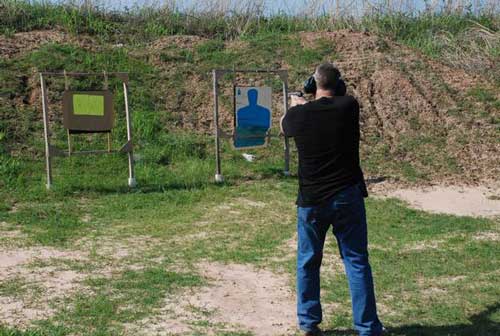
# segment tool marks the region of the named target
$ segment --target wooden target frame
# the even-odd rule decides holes
[[[288,70],[282,69],[257,69],[253,70],[245,69],[212,69],[213,83],[214,120],[215,155],[216,166],[215,177],[215,183],[222,183],[224,179],[221,168],[221,157],[220,138],[234,138],[234,134],[226,134],[219,128],[219,80],[226,74],[234,74],[239,73],[246,74],[253,73],[275,75],[279,76],[282,83],[283,101],[283,112],[286,113],[288,109]],[[284,136],[284,176],[290,176],[290,149],[288,137]],[[266,137],[279,136],[281,135],[272,135],[268,133]],[[233,105],[235,98],[233,89]]]
[[[128,157],[128,184],[131,188],[136,186],[136,182],[134,171],[133,149],[131,115],[128,100],[128,84],[129,78],[128,73],[124,72],[80,73],[63,71],[65,72],[39,72],[40,79],[45,147],[46,171],[46,188],[50,189],[53,183],[52,168],[52,158],[58,156],[64,156],[92,154],[126,153]],[[63,123],[67,131],[68,141],[68,150],[66,151],[60,149],[50,143],[50,126],[48,114],[49,107],[46,82],[44,77],[63,77],[66,79],[65,84],[65,91],[63,95]],[[108,76],[113,76],[121,80],[123,88],[127,134],[127,142],[118,150],[112,150],[110,134],[114,124],[113,97],[112,93],[108,89]],[[71,134],[77,134],[80,133],[108,133],[108,146],[107,150],[72,151]],[[103,97],[103,102],[102,113],[89,113],[82,115],[78,115],[74,110],[73,97],[77,94],[90,96]],[[100,91],[73,91],[69,90],[67,77],[88,77],[91,76],[104,76],[104,90]]]

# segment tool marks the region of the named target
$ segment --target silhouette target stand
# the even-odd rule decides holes
[[[52,185],[52,158],[58,156],[66,156],[88,154],[126,153],[128,157],[128,168],[129,172],[128,183],[129,187],[136,187],[136,182],[134,174],[133,149],[131,119],[128,101],[128,73],[120,72],[104,73],[73,73],[65,72],[40,72],[41,93],[44,130],[47,181],[46,186],[49,190]],[[68,148],[66,152],[50,144],[50,128],[48,114],[49,107],[47,87],[45,77],[65,77],[65,90],[62,97],[63,125],[67,132]],[[121,80],[123,87],[127,134],[127,142],[118,150],[113,150],[111,144],[111,132],[114,126],[115,114],[114,116],[113,94],[108,88],[108,76],[113,76]],[[72,136],[76,134],[88,134],[91,133],[107,133],[107,150],[72,151]],[[104,90],[92,91],[76,91],[70,90],[68,77],[88,77],[91,76],[104,76]]]
[[[279,136],[270,134],[272,115],[271,111],[272,95],[271,87],[262,87],[240,86],[233,82],[234,127],[233,134],[226,134],[219,128],[219,82],[224,75],[241,73],[246,74],[257,73],[261,74],[278,75],[282,83],[283,99],[283,112],[286,112],[288,108],[288,74],[287,70],[268,70],[260,69],[254,70],[214,69],[213,74],[214,123],[216,167],[215,181],[219,183],[224,181],[221,169],[221,157],[220,138],[230,138],[234,148],[239,149],[259,148],[267,145],[270,137]],[[284,137],[284,175],[289,176],[289,141],[287,137]]]

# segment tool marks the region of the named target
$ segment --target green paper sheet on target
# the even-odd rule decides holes
[[[74,94],[73,97],[73,114],[76,115],[104,116],[104,96],[100,95],[75,94]]]

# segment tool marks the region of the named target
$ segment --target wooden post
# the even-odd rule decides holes
[[[44,128],[45,150],[46,162],[46,171],[47,177],[46,184],[46,188],[50,190],[52,183],[52,171],[50,151],[49,127],[48,112],[48,101],[45,81],[42,74],[40,74],[41,91],[42,107],[43,118]]]
[[[216,166],[215,183],[222,183],[224,180],[221,170],[220,146],[219,131],[219,117],[218,94],[218,74],[217,70],[213,70],[213,88],[214,110],[214,122],[215,150]]]
[[[283,102],[285,113],[288,109],[288,74],[287,70],[255,69],[215,69],[212,71],[213,79],[213,90],[214,112],[214,129],[215,151],[216,168],[215,179],[217,183],[223,182],[224,179],[221,170],[220,142],[221,132],[219,128],[219,102],[218,82],[219,76],[225,73],[265,73],[269,74],[271,73],[280,75],[283,85]],[[284,143],[284,157],[285,155],[284,174],[287,176],[291,173],[289,172],[290,158],[289,139],[285,136]]]
[[[290,173],[290,159],[289,138],[285,136],[284,137],[284,175],[289,177]],[[286,75],[286,78],[282,78],[283,84],[283,96],[284,114],[286,114],[288,110],[288,79]]]
[[[71,130],[67,129],[67,134],[68,150],[68,156],[71,156],[72,150],[72,141],[70,131]]]
[[[111,132],[109,132],[107,133],[107,137],[108,153],[112,152],[111,151]]]
[[[128,91],[127,84],[124,80],[123,83],[124,98],[125,106],[126,119],[127,129],[127,139],[132,145],[132,134],[131,119],[129,110],[128,95]],[[136,180],[134,174],[133,150],[132,147],[128,153],[128,160],[129,174],[128,183],[129,187],[136,187]]]

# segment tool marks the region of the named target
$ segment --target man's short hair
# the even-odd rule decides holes
[[[324,63],[317,66],[314,76],[316,83],[318,88],[325,90],[335,90],[337,83],[341,76],[340,71],[331,63]]]

